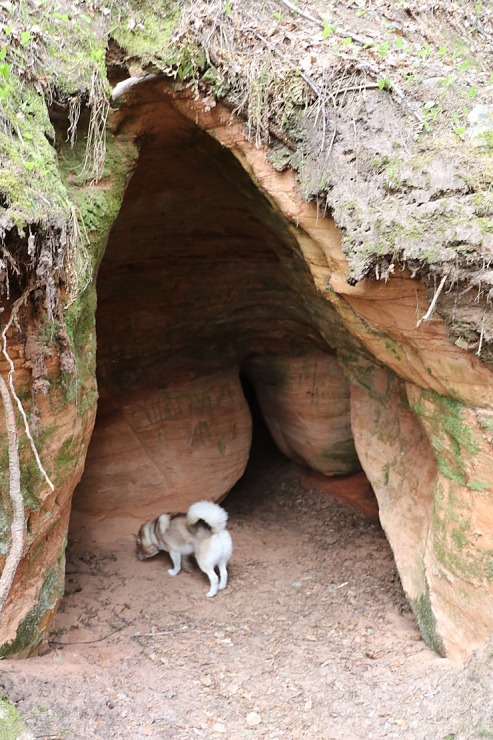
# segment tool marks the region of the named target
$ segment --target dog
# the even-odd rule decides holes
[[[162,550],[168,552],[174,567],[168,570],[169,575],[174,576],[181,571],[182,557],[194,555],[198,566],[209,578],[210,588],[206,596],[214,597],[218,590],[226,587],[228,578],[227,565],[231,557],[233,549],[231,536],[226,528],[228,515],[222,507],[210,501],[200,501],[191,505],[186,513],[162,514],[155,519],[142,525],[136,538],[138,559],[143,560],[153,556]],[[216,566],[219,571],[219,578],[215,570]]]

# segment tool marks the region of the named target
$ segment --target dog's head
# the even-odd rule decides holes
[[[144,560],[155,555],[159,552],[159,548],[155,540],[154,531],[155,521],[144,523],[140,528],[138,535],[135,535],[137,552],[137,558],[140,560]]]

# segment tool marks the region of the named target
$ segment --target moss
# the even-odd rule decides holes
[[[435,494],[435,504],[432,521],[433,550],[438,561],[447,571],[462,578],[466,581],[483,585],[488,578],[488,565],[490,561],[490,553],[483,552],[474,547],[475,539],[470,519],[470,511],[459,491],[454,491],[453,486],[442,490],[438,485]]]
[[[493,583],[493,553],[490,551],[484,555],[484,571],[487,579],[490,584]]]
[[[63,443],[56,456],[56,473],[61,476],[62,480],[66,474],[66,468],[74,466],[78,456],[77,450],[74,450],[74,442],[73,438],[68,438]]]
[[[25,506],[31,510],[36,510],[40,505],[40,501],[36,494],[41,488],[44,481],[37,464],[33,456],[29,442],[26,437],[22,437],[19,446],[21,491],[24,499]],[[42,454],[43,438],[37,442],[38,453]]]
[[[123,20],[112,28],[112,36],[127,53],[131,57],[139,59],[144,67],[151,63],[157,66],[161,62],[163,67],[168,64],[171,44],[169,42],[179,19],[179,5],[173,0],[156,0],[152,3],[147,3],[145,7],[145,13],[141,13],[142,4],[137,0],[132,0],[129,4],[139,20],[139,24],[129,24],[128,19],[132,19],[132,14],[128,14],[127,23]]]
[[[489,191],[480,191],[482,192],[474,193],[471,197],[474,206],[474,210],[475,214],[479,217],[486,217],[493,216],[493,192]]]
[[[44,553],[46,549],[46,542],[43,541],[34,549],[30,551],[29,556],[29,566],[32,566]]]
[[[75,206],[83,231],[88,237],[86,265],[79,275],[79,293],[76,300],[66,309],[64,316],[67,333],[77,366],[77,374],[63,374],[62,385],[65,398],[68,403],[76,402],[78,414],[83,416],[97,401],[97,389],[95,381],[96,363],[96,339],[95,322],[96,300],[95,280],[98,267],[104,253],[109,234],[120,208],[128,175],[138,154],[134,144],[121,142],[112,139],[108,141],[105,173],[108,177],[104,187],[96,186],[83,172],[83,160],[86,146],[82,140],[74,149],[66,143],[59,148],[58,162],[60,175]]]
[[[423,390],[418,399],[413,401],[411,408],[424,426],[433,448],[440,472],[449,479],[463,486],[467,485],[467,470],[471,455],[476,455],[478,451],[478,444],[473,440],[471,431],[463,419],[463,412],[464,406],[457,400],[438,395],[432,391]]]
[[[63,594],[64,584],[64,559],[63,552],[65,548],[65,542],[63,548],[55,565],[48,571],[38,597],[37,602],[22,621],[17,629],[16,636],[13,640],[0,646],[0,658],[18,654],[25,655],[29,654],[43,641],[44,631],[39,628],[46,613],[54,609]]]
[[[471,490],[479,492],[488,491],[491,489],[491,484],[489,483],[479,481],[475,480],[473,480],[467,483],[467,487]]]
[[[282,143],[275,143],[269,151],[267,156],[268,160],[277,171],[281,172],[287,169],[290,164],[291,153]]]
[[[65,312],[66,327],[72,350],[77,361],[78,371],[78,376],[82,381],[88,377],[94,377],[96,344],[95,326],[96,292],[94,286],[90,285]],[[67,383],[74,382],[73,378],[66,377],[64,384],[67,388]]]
[[[7,202],[7,222],[21,229],[31,223],[61,223],[70,221],[70,204],[65,188],[57,175],[56,156],[51,143],[55,137],[45,99],[68,100],[70,96],[83,97],[86,91],[94,91],[95,69],[101,82],[104,78],[104,51],[106,43],[102,25],[97,17],[90,18],[74,7],[64,14],[58,13],[58,3],[49,0],[37,14],[34,26],[27,13],[22,13],[22,4],[11,11],[9,19],[10,32],[0,28],[0,48],[6,49],[4,63],[10,72],[7,84],[2,80],[2,95],[1,118],[8,123],[0,127],[0,150],[2,154],[2,194]],[[29,66],[29,80],[41,76],[43,84],[26,84],[25,75]],[[28,35],[24,44],[15,43],[23,33]],[[47,42],[56,34],[56,43]]]
[[[7,204],[7,223],[21,230],[31,222],[39,223],[49,219],[53,220],[64,216],[69,210],[69,203],[66,191],[58,177],[55,153],[47,137],[53,135],[44,98],[32,88],[22,86],[17,80],[6,105],[4,102],[7,115],[16,121],[14,130],[17,135],[0,128],[0,151],[2,155],[2,179],[0,185],[2,198]],[[18,117],[13,111],[22,112]]]
[[[133,166],[138,153],[134,143],[121,141],[111,137],[107,141],[105,170],[103,173],[107,178],[103,187],[97,185],[82,172],[85,153],[85,144],[81,135],[82,140],[74,149],[66,142],[59,148],[58,159],[59,174],[67,189],[71,200],[75,207],[78,217],[82,222],[81,227],[89,239],[88,252],[89,263],[82,278],[86,282],[95,276],[95,272],[102,258],[110,231],[120,209],[128,176]]]
[[[10,703],[7,697],[0,697],[0,740],[17,740],[22,737],[28,737],[27,729],[19,712],[14,705]]]
[[[439,469],[442,474],[451,480],[461,485],[466,486],[467,480],[461,464],[454,459],[449,459],[445,456],[441,454],[435,448],[435,456],[437,460]]]
[[[391,354],[393,354],[396,359],[400,361],[402,359],[402,355],[401,346],[396,342],[389,337],[385,337],[384,341],[385,347]]]
[[[321,456],[328,469],[335,474],[345,474],[348,472],[355,472],[361,470],[361,465],[353,444],[355,443],[351,440],[347,442],[346,449],[342,449],[340,444],[337,450],[333,449],[323,450]]]
[[[437,632],[436,620],[432,609],[431,602],[428,590],[419,597],[409,602],[417,620],[421,633],[426,644],[441,656],[445,658],[445,651],[442,639]]]

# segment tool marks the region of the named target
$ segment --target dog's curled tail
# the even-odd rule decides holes
[[[213,502],[204,500],[195,503],[190,506],[187,513],[187,520],[190,525],[194,525],[201,520],[205,522],[211,529],[214,534],[225,530],[228,518],[227,512],[220,506]]]

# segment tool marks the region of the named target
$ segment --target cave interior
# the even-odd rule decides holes
[[[360,469],[350,430],[347,384],[336,360],[335,346],[342,330],[335,314],[318,293],[289,223],[249,175],[236,155],[176,110],[168,100],[145,97],[120,124],[118,135],[136,138],[139,154],[97,275],[97,344],[98,412],[83,477],[74,497],[74,509],[90,514],[150,517],[164,510],[182,510],[199,498],[223,499],[245,471],[252,445],[252,409],[256,433],[266,441],[271,434],[281,452],[300,463],[310,465],[311,459],[332,458],[324,445],[339,446],[333,457],[339,461],[322,472],[347,474]],[[332,419],[314,407],[314,397],[321,394],[323,404],[335,390]],[[328,386],[320,381],[323,373],[329,380]]]

